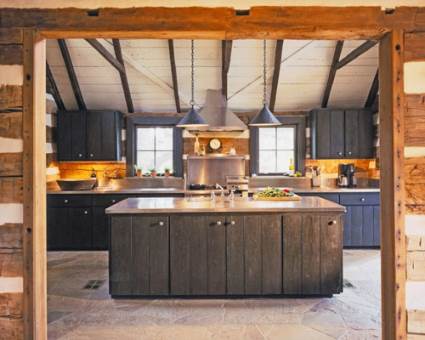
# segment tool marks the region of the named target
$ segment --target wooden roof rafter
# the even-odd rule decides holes
[[[170,61],[171,74],[172,74],[173,89],[175,102],[176,110],[179,114],[181,111],[180,100],[178,86],[178,82],[176,66],[175,57],[174,46],[174,42],[172,39],[168,39],[168,45]]]
[[[122,69],[119,73],[122,85],[126,103],[128,112],[130,113],[134,113],[134,106],[129,86],[128,79],[125,67],[124,58],[123,60],[121,45],[119,39],[112,39],[115,54],[118,62],[122,65]]]
[[[366,52],[373,47],[378,43],[378,41],[368,40],[356,48],[352,51],[346,56],[342,59],[338,61],[337,65],[337,69],[339,69],[343,67],[354,60],[358,57]]]
[[[365,108],[372,108],[374,105],[376,101],[378,92],[379,90],[379,69],[377,69],[376,73],[373,80],[372,84],[369,91],[367,99],[365,103]]]
[[[80,110],[85,111],[87,110],[86,104],[85,104],[78,81],[73,65],[69,51],[65,39],[58,39],[58,42],[61,53],[64,60],[65,65],[71,84],[73,92]]]
[[[326,108],[327,107],[331,91],[335,79],[337,68],[337,67],[341,54],[344,43],[344,41],[340,40],[338,40],[335,47],[335,50],[327,81],[324,94],[322,101],[321,108]]]
[[[52,72],[49,65],[46,60],[46,69],[47,85],[49,90],[52,95],[59,110],[64,111],[66,110],[66,108],[60,94],[59,90],[57,86]]]
[[[274,64],[274,68],[270,98],[269,105],[271,111],[273,112],[275,111],[275,107],[277,91],[280,73],[283,47],[283,40],[277,40],[276,42],[275,55]]]

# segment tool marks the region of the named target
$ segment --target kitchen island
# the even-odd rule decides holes
[[[218,197],[215,202],[205,198],[167,198],[129,198],[106,209],[106,213],[110,216],[110,234],[109,257],[110,294],[114,297],[142,296],[244,296],[267,295],[273,296],[290,295],[331,295],[342,292],[342,218],[346,208],[338,204],[318,197],[304,197],[299,201],[256,201],[251,198],[238,198],[231,202],[221,201]]]

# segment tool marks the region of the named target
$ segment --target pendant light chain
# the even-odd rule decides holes
[[[266,83],[266,40],[263,40],[263,105],[266,105],[267,90]]]
[[[194,97],[194,40],[191,40],[191,101],[190,103],[192,107],[193,108],[195,104]]]

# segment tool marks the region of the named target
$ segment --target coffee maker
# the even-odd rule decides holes
[[[355,175],[355,166],[352,162],[348,164],[339,164],[338,171],[338,178],[337,183],[339,187],[345,187],[349,188],[356,187],[357,183],[357,181]]]

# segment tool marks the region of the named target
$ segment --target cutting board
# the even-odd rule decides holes
[[[295,194],[293,196],[279,197],[259,197],[256,195],[253,196],[253,199],[259,201],[300,201],[301,199],[301,197]]]

